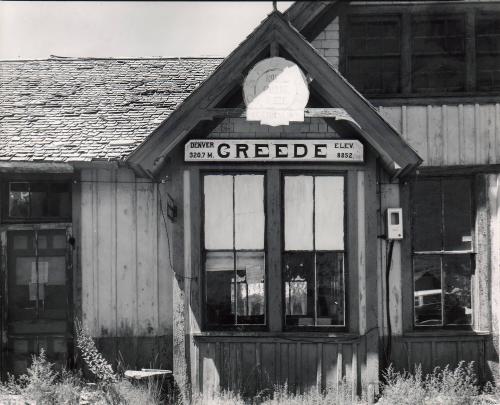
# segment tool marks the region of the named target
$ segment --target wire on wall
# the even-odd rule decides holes
[[[170,236],[164,209],[163,206],[163,202],[160,184],[164,184],[164,182],[154,182],[157,186],[157,190],[159,201],[160,207],[160,211],[163,221],[167,238],[167,244],[169,260],[169,263],[173,272],[175,276],[183,279],[196,280],[198,277],[189,277],[179,273],[175,271],[172,259],[172,252],[171,245]]]

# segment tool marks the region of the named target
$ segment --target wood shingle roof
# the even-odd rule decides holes
[[[18,61],[0,61],[0,161],[27,161],[76,162],[96,160],[122,160],[132,152],[192,91],[210,75],[221,62],[222,58],[106,59],[51,58],[46,60]]]

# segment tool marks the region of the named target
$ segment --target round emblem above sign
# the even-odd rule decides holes
[[[283,125],[288,125],[290,121],[304,121],[304,109],[309,98],[309,91],[306,77],[299,67],[295,63],[280,57],[271,57],[257,63],[250,71],[245,79],[243,86],[244,99],[247,107],[247,121],[259,121],[263,124],[274,126]]]

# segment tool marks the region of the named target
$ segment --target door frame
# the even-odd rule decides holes
[[[71,222],[55,222],[53,223],[40,223],[6,224],[0,225],[0,323],[0,334],[1,338],[0,349],[0,376],[3,381],[7,377],[8,337],[7,329],[8,321],[7,312],[8,304],[8,276],[7,243],[7,234],[11,231],[28,231],[51,230],[66,230],[67,241],[72,235],[73,226]],[[66,339],[67,343],[72,340],[73,332],[73,318],[74,314],[73,303],[73,291],[74,287],[73,268],[73,254],[68,243],[66,251],[66,263],[68,294],[69,299],[68,306],[68,313]],[[68,358],[72,353],[71,347],[68,347]]]

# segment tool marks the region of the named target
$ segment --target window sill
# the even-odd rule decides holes
[[[490,331],[457,330],[458,329],[450,330],[435,330],[418,330],[404,333],[402,337],[411,339],[412,338],[421,338],[452,337],[457,338],[470,337],[483,338],[491,335]]]
[[[327,340],[340,341],[353,341],[359,339],[359,335],[357,334],[345,332],[323,332],[319,331],[309,332],[279,332],[257,331],[207,331],[203,332],[199,332],[192,335],[196,340],[203,341],[210,341],[214,340],[219,341],[238,341],[242,340],[261,341],[270,340],[274,341],[278,340],[289,341],[323,341]]]

